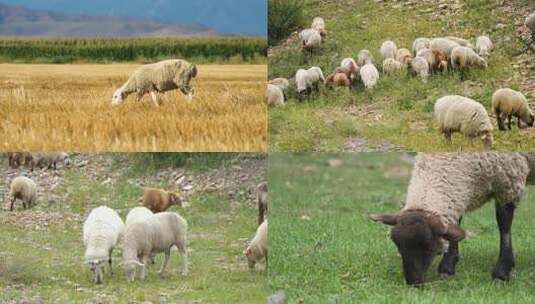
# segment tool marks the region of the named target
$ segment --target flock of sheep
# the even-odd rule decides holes
[[[154,256],[159,253],[164,253],[164,260],[159,272],[163,275],[170,257],[171,249],[174,245],[183,256],[182,275],[188,275],[187,233],[188,227],[187,221],[177,213],[165,211],[172,206],[182,204],[180,197],[174,193],[158,189],[145,188],[141,201],[141,206],[135,207],[128,212],[124,223],[117,211],[105,206],[98,207],[92,210],[83,224],[83,242],[86,248],[85,255],[85,260],[94,274],[94,282],[100,285],[103,281],[103,264],[107,262],[112,274],[112,252],[120,243],[122,248],[122,265],[129,280],[134,282],[138,268],[140,270],[138,277],[142,279],[146,278],[146,266],[149,259],[154,264]],[[267,269],[267,216],[268,204],[267,183],[262,183],[257,186],[258,224],[257,232],[243,253],[248,260],[249,267],[252,271],[256,263],[265,258]],[[35,164],[42,164],[42,168],[56,168],[56,163],[62,161],[65,166],[69,166],[71,162],[69,156],[64,153],[8,153],[10,167],[17,168],[21,165],[26,165],[33,169]],[[24,209],[30,208],[37,203],[37,185],[33,180],[25,176],[18,176],[12,180],[10,187],[10,211],[13,211],[14,202],[21,200]]]
[[[398,48],[395,42],[390,40],[384,41],[379,50],[383,59],[382,70],[383,74],[392,74],[407,70],[413,75],[426,82],[430,74],[444,72],[451,70],[460,72],[463,79],[466,69],[478,67],[486,68],[493,46],[491,39],[483,35],[475,38],[475,46],[471,41],[453,36],[430,38],[419,37],[413,41],[412,51],[406,48]],[[351,88],[358,81],[369,91],[378,85],[380,74],[374,63],[374,58],[369,50],[363,49],[358,54],[357,58],[344,58],[331,74],[326,77],[320,67],[315,66],[308,69],[299,69],[291,81],[295,81],[296,92],[300,101],[314,92],[319,92],[321,84],[329,88],[336,86]],[[434,112],[439,129],[449,143],[451,140],[451,133],[460,132],[471,141],[475,138],[480,137],[486,148],[490,149],[493,144],[492,131],[493,127],[486,109],[478,102],[466,97],[455,95],[440,97],[435,103]],[[523,125],[533,126],[534,116],[523,93],[507,88],[501,88],[494,92],[492,99],[492,110],[496,116],[499,129],[505,131],[507,122],[507,128],[511,129],[511,117],[517,117],[519,127]],[[300,44],[303,50],[309,52],[319,48],[327,35],[324,20],[320,17],[315,17],[310,28],[299,33]],[[269,81],[267,87],[268,106],[281,106],[285,104],[286,94],[291,85],[287,78],[276,78]],[[535,34],[535,12],[526,19],[525,24]]]

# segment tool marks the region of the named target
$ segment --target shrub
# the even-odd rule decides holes
[[[292,32],[300,28],[305,24],[303,10],[304,4],[303,0],[269,0],[268,9],[268,44],[272,46],[278,43]]]

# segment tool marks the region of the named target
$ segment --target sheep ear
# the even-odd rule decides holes
[[[384,224],[393,226],[397,224],[399,217],[399,215],[397,214],[370,214],[369,213],[368,218],[376,222],[381,222]]]

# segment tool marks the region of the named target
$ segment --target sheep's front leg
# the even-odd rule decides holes
[[[153,102],[156,106],[159,106],[160,104],[160,99],[158,93],[154,91],[152,91],[151,93],[150,91],[151,98]]]
[[[163,275],[166,267],[167,267],[168,262],[170,257],[170,246],[169,248],[165,250],[164,254],[165,254],[164,260],[161,268],[159,272],[160,275]]]
[[[142,259],[143,266],[139,266],[141,267],[140,275],[140,279],[145,280],[146,276],[146,269],[148,258],[147,254],[146,256],[145,254]]]
[[[500,234],[500,251],[497,263],[492,274],[492,279],[509,280],[511,271],[515,264],[512,245],[511,228],[514,215],[515,204],[511,203],[503,205],[496,204],[496,217]]]
[[[455,275],[455,267],[459,260],[458,241],[449,241],[448,250],[444,254],[442,259],[439,265],[438,271],[441,276],[446,277]],[[458,223],[460,227],[462,216]]]
[[[16,197],[14,195],[13,198],[11,200],[10,211],[13,211],[14,202],[16,201]]]
[[[512,115],[509,114],[507,118],[508,120],[508,129],[511,130],[512,128]]]
[[[108,263],[109,265],[110,271],[110,275],[113,275],[112,262],[112,255],[113,249],[112,247],[109,251]]]

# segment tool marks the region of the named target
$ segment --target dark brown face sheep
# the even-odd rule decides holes
[[[182,206],[182,203],[177,194],[158,189],[146,188],[144,191],[142,202],[142,205],[149,209],[154,213],[164,212],[173,205],[177,205]]]
[[[267,215],[268,207],[268,189],[267,184],[268,183],[264,182],[259,184],[256,187],[256,200],[258,207],[258,225],[262,224]]]
[[[347,74],[343,73],[337,73],[329,75],[326,79],[325,84],[328,88],[332,88],[334,86],[344,86],[349,88],[351,86],[351,82]]]

